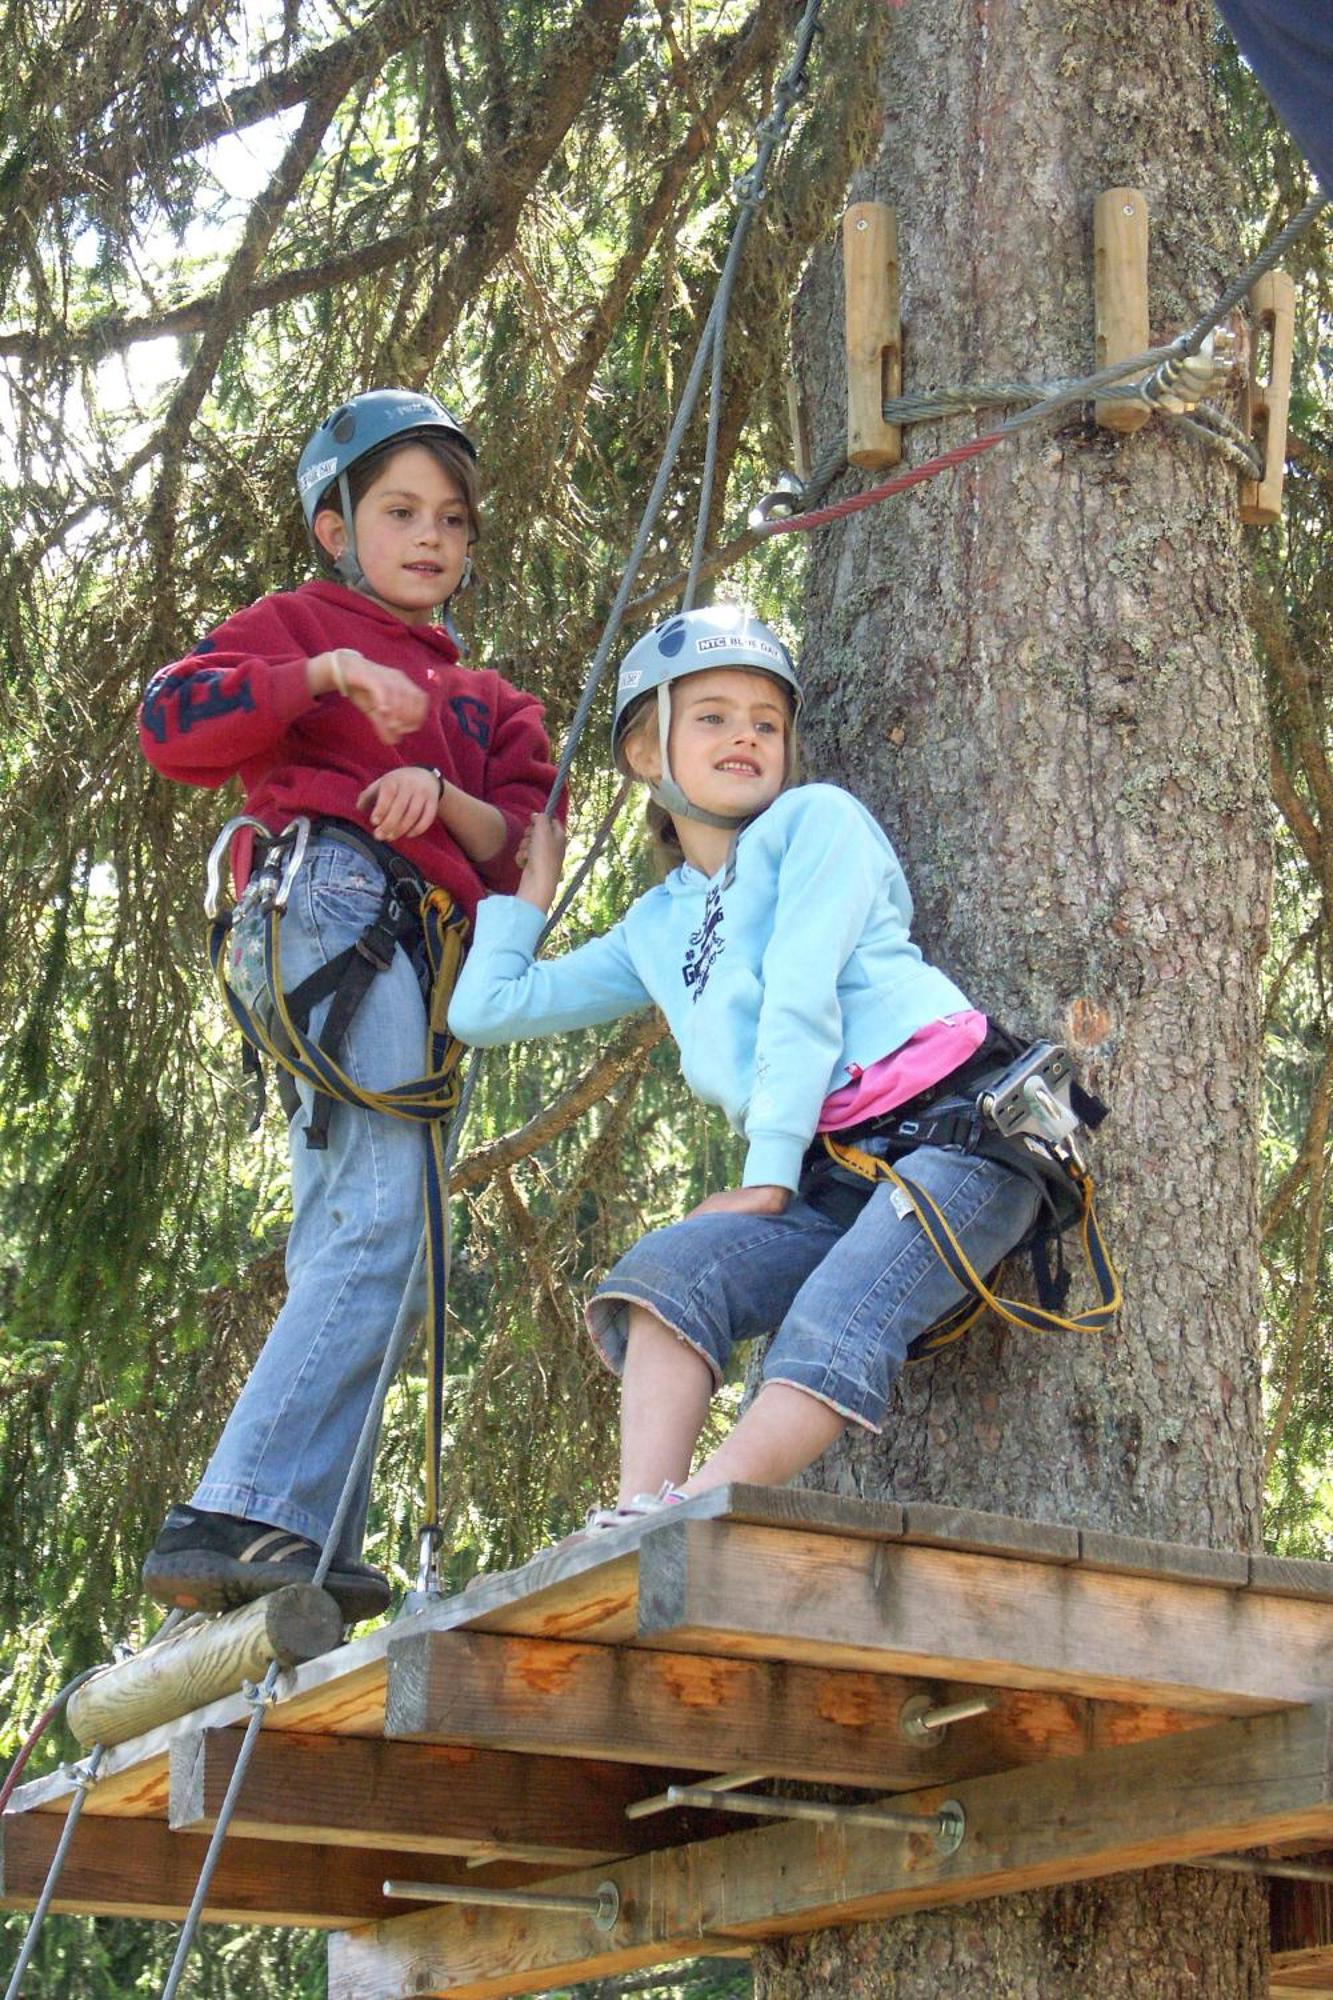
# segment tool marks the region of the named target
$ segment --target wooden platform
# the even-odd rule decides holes
[[[733,1487],[495,1577],[282,1676],[211,1892],[211,1918],[329,1928],[331,2000],[518,1994],[706,1952],[743,1952],[766,1936],[1226,1852],[1333,1848],[1333,1565],[1285,1563],[922,1506],[873,1505],[781,1490]],[[110,1750],[76,1832],[54,1908],[163,1917],[183,1915],[250,1711],[238,1695]],[[629,1819],[625,1807],[684,1782],[744,1769],[771,1795],[793,1779],[921,1814],[920,1837],[859,1824],[750,1819],[691,1808]],[[0,1825],[0,1887],[6,1907],[32,1906],[75,1786],[60,1772],[22,1788]],[[1333,1900],[1288,1883],[1276,1901],[1274,1994],[1333,1989]],[[388,1901],[385,1880],[542,1889],[584,1898],[615,1882],[620,1916],[606,1931],[590,1915]],[[923,1743],[903,1736],[902,1704],[922,1695],[944,1704],[983,1691],[994,1706]],[[965,1837],[944,1854],[928,1830],[944,1800],[961,1807]]]

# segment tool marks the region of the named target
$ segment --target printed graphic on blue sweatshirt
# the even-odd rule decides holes
[[[708,891],[701,923],[688,940],[682,968],[682,980],[696,1005],[705,989],[714,963],[725,948],[726,940],[722,933],[721,885],[715,883]]]

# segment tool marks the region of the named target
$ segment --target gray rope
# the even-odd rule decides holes
[[[1264,467],[1256,451],[1239,444],[1206,423],[1187,413],[1161,410],[1160,414],[1176,429],[1190,435],[1210,449],[1218,453],[1246,478],[1255,481],[1263,480]]]
[[[246,1691],[252,1712],[200,1872],[193,1897],[183,1925],[161,2000],[174,2000],[201,1920],[208,1892],[251,1759],[266,1708],[272,1700],[281,1667],[275,1659],[270,1665],[263,1683],[258,1688],[248,1683]]]
[[[959,385],[955,387],[914,393],[884,400],[881,409],[884,422],[903,425],[950,415],[975,414],[983,409],[1017,403],[1039,402],[1046,394],[1049,386],[1022,381],[1000,381]]]
[[[97,1776],[104,1752],[104,1745],[98,1744],[93,1749],[78,1779],[78,1791],[67,1812],[65,1822],[19,1956],[6,1991],[5,2000],[16,2000],[21,1991],[21,1983],[31,1961],[71,1843],[90,1789]]]
[[[1185,355],[1197,352],[1207,336],[1233,309],[1244,301],[1255,282],[1278,264],[1288,248],[1313,225],[1333,197],[1318,191],[1275,238],[1227,288],[1209,312],[1173,344],[1176,351]]]
[[[781,133],[781,124],[770,130],[779,114],[785,120],[787,105],[778,106],[761,131],[761,141],[753,168],[737,185],[742,206],[735,224],[723,270],[659,464],[636,537],[571,723],[545,809],[551,814],[562,793],[618,633],[687,429],[696,406],[705,370],[714,351],[723,314],[734,285],[735,269],[755,210],[763,195],[762,178]],[[807,0],[797,53],[802,66],[808,53],[822,0]]]
[[[690,565],[679,609],[686,611],[693,607],[706,548],[716,474],[723,393],[725,337],[728,316],[745,243],[764,194],[764,182],[772,156],[784,136],[789,115],[805,88],[805,69],[813,43],[822,0],[807,0],[791,61],[775,89],[773,109],[759,130],[760,144],[753,165],[735,186],[740,208],[717,289],[712,315],[712,366],[706,446]]]

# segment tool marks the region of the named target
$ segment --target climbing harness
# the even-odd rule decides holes
[[[890,1184],[915,1216],[933,1250],[966,1295],[961,1302],[911,1342],[908,1361],[923,1359],[966,1333],[986,1306],[1017,1327],[1034,1332],[1103,1332],[1121,1307],[1121,1290],[1095,1215],[1093,1183],[1080,1149],[1079,1134],[1102,1123],[1108,1108],[1078,1084],[1067,1050],[1044,1040],[1025,1047],[993,1025],[980,1049],[957,1071],[904,1105],[848,1134],[825,1134],[810,1147],[798,1191],[801,1197],[844,1227],[850,1226],[878,1185]],[[1000,1163],[1029,1181],[1040,1197],[1037,1218],[1010,1254],[1029,1250],[1040,1303],[1034,1306],[995,1294],[995,1272],[978,1275],[933,1197],[894,1164],[922,1146],[965,1152]],[[1071,1279],[1064,1262],[1063,1236],[1077,1227],[1099,1294],[1099,1304],[1073,1316],[1065,1310]]]

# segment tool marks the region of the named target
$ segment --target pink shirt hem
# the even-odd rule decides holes
[[[969,1011],[947,1016],[920,1029],[903,1046],[853,1076],[825,1099],[816,1130],[820,1132],[839,1130],[862,1123],[902,1105],[958,1068],[983,1042],[989,1025],[985,1013]]]

